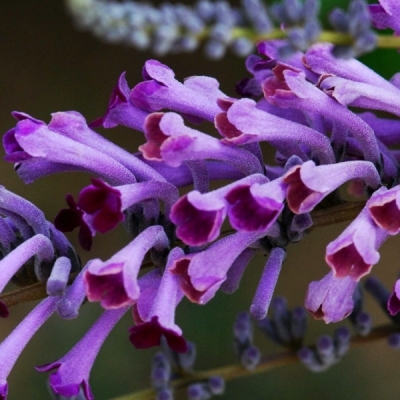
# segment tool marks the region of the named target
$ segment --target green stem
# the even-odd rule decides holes
[[[232,33],[234,38],[245,37],[255,42],[264,40],[283,39],[287,37],[286,32],[278,29],[273,30],[266,34],[260,35],[248,28],[235,28]],[[352,45],[354,41],[351,35],[333,31],[322,31],[316,42],[327,42],[339,45]],[[400,48],[400,36],[382,35],[377,34],[377,48]],[[201,34],[199,38],[205,38],[208,36],[208,32],[206,31]]]
[[[298,363],[299,361],[295,351],[286,351],[281,353],[263,358],[262,362],[255,369],[250,371],[238,364],[221,367],[205,371],[200,371],[185,375],[171,382],[171,386],[176,389],[184,388],[193,383],[206,380],[213,376],[220,376],[227,381],[268,371],[279,367]],[[387,324],[376,327],[372,330],[369,335],[364,337],[360,336],[354,336],[351,341],[350,347],[353,348],[385,338],[391,334],[396,332],[400,332],[400,326],[395,324]],[[155,394],[154,389],[145,389],[134,393],[114,398],[111,400],[154,400]]]

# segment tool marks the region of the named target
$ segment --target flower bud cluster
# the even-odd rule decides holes
[[[253,326],[250,315],[246,312],[243,312],[237,315],[234,325],[234,344],[236,353],[241,363],[246,369],[251,370],[255,369],[261,360],[261,353],[259,349],[253,343]]]
[[[328,335],[324,335],[318,338],[314,347],[302,347],[297,354],[300,362],[313,372],[321,372],[325,371],[333,365],[340,361],[340,359],[348,352],[351,336],[349,329],[345,326],[338,328],[334,331],[333,337]]]
[[[146,3],[134,2],[124,2],[92,0],[68,0],[67,5],[79,27],[91,30],[97,36],[108,42],[116,42],[128,44],[142,50],[150,48],[156,55],[163,55],[167,53],[190,52],[197,49],[201,40],[207,37],[204,49],[207,56],[214,59],[221,58],[229,47],[235,54],[243,57],[251,53],[254,49],[254,43],[244,36],[237,35],[233,30],[237,29],[251,27],[259,34],[270,32],[272,26],[264,4],[261,0],[243,0],[242,8],[233,7],[226,1],[222,0],[214,2],[207,0],[200,0],[192,7],[185,5],[164,3],[157,8]]]
[[[304,51],[319,39],[321,32],[321,24],[318,18],[320,4],[319,0],[283,0],[274,4],[268,8],[262,0],[242,0],[240,7],[231,6],[226,0],[199,0],[193,5],[163,3],[157,7],[148,3],[132,1],[118,2],[114,0],[67,0],[67,6],[79,28],[92,31],[94,35],[110,43],[121,43],[132,46],[141,50],[150,49],[159,56],[169,53],[191,52],[197,49],[201,42],[205,42],[204,47],[205,55],[212,59],[222,58],[228,48],[235,54],[242,57],[249,55],[254,49],[255,44],[260,38],[267,37],[273,30],[282,31],[287,38],[285,46],[279,49],[281,56],[288,57],[298,50]],[[363,0],[351,0],[347,13],[339,9],[334,9],[330,15],[330,22],[335,31],[352,40],[352,45],[338,45],[333,48],[333,53],[336,57],[349,58],[374,50],[376,43],[376,36],[371,29],[371,17],[367,3]],[[376,27],[381,29],[387,27],[397,29],[397,24],[388,22],[381,27],[383,10],[371,8]],[[391,9],[387,15],[391,15]]]
[[[304,307],[297,307],[290,311],[287,306],[287,300],[283,297],[275,297],[272,301],[271,306],[272,312],[272,316],[264,319],[258,322],[258,326],[267,337],[274,342],[284,347],[297,349],[302,345],[307,327],[307,314]]]
[[[332,50],[332,52],[336,57],[348,59],[370,52],[376,47],[377,42],[376,35],[372,30],[372,21],[368,6],[364,0],[352,0],[349,4],[347,13],[338,8],[334,9],[330,14],[329,19],[331,24],[336,31],[350,35],[353,39],[353,43],[351,46],[343,45],[336,45]]]

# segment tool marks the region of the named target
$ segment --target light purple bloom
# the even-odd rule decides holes
[[[344,132],[349,131],[360,144],[363,150],[365,159],[372,162],[378,166],[380,162],[380,153],[376,139],[373,130],[363,120],[346,108],[336,102],[321,90],[311,83],[307,81],[304,72],[293,70],[284,65],[278,65],[274,70],[276,76],[266,79],[263,83],[264,96],[272,103],[282,107],[294,107],[312,113],[336,124],[339,129]],[[339,148],[344,146],[346,137],[342,135],[334,139],[339,141],[334,145]]]
[[[49,297],[37,305],[13,331],[9,336],[0,343],[0,400],[6,400],[8,391],[7,377],[24,348],[36,332],[55,311],[58,298],[53,297]]]
[[[86,171],[94,173],[115,184],[122,184],[136,181],[135,176],[121,164],[105,154],[54,131],[49,129],[43,122],[39,122],[27,116],[26,118],[19,121],[14,129],[7,132],[3,138],[3,142],[6,153],[6,160],[12,162],[23,163],[27,160],[34,159],[59,164],[75,166]]]
[[[124,219],[121,213],[133,205],[146,200],[159,199],[165,202],[164,214],[168,217],[172,206],[178,199],[179,193],[176,187],[166,182],[144,182],[127,185],[112,187],[97,179],[92,179],[92,184],[81,191],[79,196],[78,205],[86,214],[84,217],[88,223],[90,227],[103,233],[109,229],[101,229],[102,221],[109,221],[104,223],[107,225],[112,224],[115,219],[115,225]]]
[[[326,323],[337,322],[345,318],[352,312],[354,305],[353,294],[357,284],[350,276],[339,278],[334,277],[334,273],[330,272],[323,278],[319,281],[314,281],[310,283],[306,294],[305,305],[309,312],[317,319],[323,319]]]
[[[392,84],[368,67],[356,59],[354,58],[348,59],[338,58],[332,55],[333,44],[327,43],[318,43],[311,46],[306,52],[303,58],[303,62],[307,68],[309,68],[316,73],[325,76],[333,75],[357,82],[361,82],[389,89],[390,91],[393,87]]]
[[[357,282],[362,277],[368,274],[372,268],[379,261],[380,256],[377,250],[388,236],[386,231],[377,226],[371,217],[366,206],[353,222],[332,242],[327,246],[325,260],[331,268],[336,278],[341,278],[350,277]]]
[[[123,125],[136,130],[143,131],[143,126],[145,118],[149,113],[133,105],[130,99],[130,90],[127,83],[124,72],[119,77],[117,85],[113,90],[109,102],[107,110],[104,116],[97,119],[90,124],[91,127],[103,126],[105,128],[112,128],[118,125]]]
[[[397,235],[400,231],[400,186],[397,186],[389,190],[383,187],[370,198],[367,204],[367,207],[372,218],[377,225],[391,235]]]
[[[115,325],[129,308],[122,308],[117,310],[108,310],[104,312],[85,335],[65,356],[54,362],[37,367],[35,368],[41,372],[46,372],[56,368],[58,370],[50,375],[50,385],[53,391],[58,394],[69,397],[78,395],[82,385],[84,394],[87,400],[95,400],[89,384],[90,371],[97,355],[106,338]]]
[[[286,197],[290,208],[294,213],[298,214],[312,211],[317,204],[322,201],[325,197],[344,183],[352,179],[360,178],[365,180],[367,185],[374,189],[376,189],[380,183],[380,177],[375,167],[371,162],[363,161],[351,161],[330,165],[315,166],[314,161],[308,161],[299,166],[297,166],[289,170],[284,176],[283,181],[288,185]]]
[[[170,245],[162,226],[153,226],[146,229],[140,234],[130,243],[108,260],[104,262],[99,259],[95,259],[91,261],[84,276],[87,294],[89,301],[99,301],[104,308],[111,309],[123,307],[134,304],[137,300],[140,293],[140,289],[136,279],[143,259],[146,253],[153,247],[157,250],[164,250]]]
[[[180,277],[175,274],[171,273],[170,268],[176,260],[184,255],[183,251],[179,248],[174,248],[169,254],[166,267],[159,285],[156,296],[151,299],[151,306],[145,316],[140,314],[140,307],[138,310],[142,321],[138,321],[136,325],[130,329],[130,340],[136,348],[146,348],[160,345],[160,340],[163,335],[166,339],[168,344],[171,349],[178,352],[184,352],[188,349],[186,342],[182,335],[182,330],[174,323],[175,309],[183,297],[183,293],[180,286]]]
[[[282,181],[282,178],[279,178],[267,183],[258,182],[253,184],[245,183],[237,184],[226,194],[225,199],[229,205],[227,211],[230,223],[235,230],[246,232],[266,232],[276,220],[279,216],[284,207],[287,184]]]
[[[322,135],[318,132],[310,128],[300,124],[280,118],[258,109],[256,104],[253,100],[247,99],[242,99],[233,103],[226,113],[220,113],[216,118],[216,126],[219,131],[224,137],[223,142],[237,144],[237,145],[264,141],[268,141],[273,145],[283,154],[289,157],[293,155],[301,155],[302,151],[298,154],[299,146],[304,145],[308,146],[313,154],[319,158],[322,163],[334,163],[334,155],[328,138]]]
[[[155,180],[160,181],[165,180],[151,168],[129,152],[98,134],[89,128],[84,117],[76,111],[69,112],[60,112],[52,114],[52,118],[48,126],[48,129],[100,152],[101,153],[110,157],[128,169],[135,177],[139,181]],[[132,183],[136,180],[132,180],[124,183]]]
[[[213,78],[202,76],[196,76],[187,78],[183,84],[177,81],[174,77],[174,72],[167,66],[155,60],[148,60],[143,67],[143,76],[145,81],[135,86],[131,91],[130,98],[134,105],[143,109],[151,111],[157,111],[166,109],[179,112],[188,117],[195,122],[199,122],[203,119],[212,121],[217,113],[220,111],[216,101],[219,97],[227,97],[224,93],[219,90],[219,83]]]
[[[369,10],[371,14],[372,22],[375,27],[379,29],[385,29],[389,28],[394,30],[396,35],[400,35],[400,3],[396,0],[379,0],[379,4],[373,4],[369,6]]]
[[[187,244],[194,246],[198,246],[213,241],[219,236],[221,227],[227,213],[229,204],[225,196],[235,188],[244,185],[250,185],[257,182],[268,182],[267,178],[260,174],[255,174],[211,192],[202,194],[197,191],[192,191],[182,197],[172,206],[171,221],[177,226],[176,235]]]
[[[265,232],[247,233],[239,232],[223,238],[214,243],[205,250],[198,253],[187,255],[176,261],[171,270],[174,273],[181,276],[181,286],[183,291],[190,301],[200,304],[204,304],[213,298],[216,292],[226,279],[228,270],[233,264],[236,258],[248,247],[267,234]]]
[[[339,77],[332,76],[328,76],[321,80],[319,85],[327,94],[335,99],[339,103],[346,106],[358,107],[375,110],[381,110],[386,111],[395,115],[400,116],[400,104],[398,100],[400,93],[400,89],[393,85],[388,88],[389,81],[384,87],[367,83],[359,82]]]
[[[245,174],[261,173],[262,169],[258,159],[251,153],[243,149],[225,145],[217,139],[198,131],[184,125],[184,121],[180,115],[170,112],[168,113],[155,113],[151,114],[146,118],[145,127],[145,135],[148,142],[138,148],[145,158],[151,160],[163,161],[168,165],[174,167],[179,167],[183,161],[202,160],[214,160],[226,162],[232,165]]]

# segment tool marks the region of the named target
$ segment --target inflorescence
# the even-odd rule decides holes
[[[85,299],[100,303],[103,313],[78,343],[60,359],[36,368],[41,372],[51,371],[49,385],[56,395],[94,399],[89,382],[91,367],[107,335],[128,311],[134,320],[129,332],[129,341],[138,349],[163,345],[164,352],[155,356],[152,366],[152,384],[158,399],[172,399],[176,377],[192,372],[196,353],[194,344],[187,341],[175,320],[176,309],[183,298],[199,305],[208,304],[219,290],[229,294],[237,291],[247,266],[258,251],[268,256],[247,312],[239,314],[233,328],[236,355],[246,370],[256,370],[264,360],[253,340],[253,318],[269,339],[294,352],[311,371],[322,371],[339,361],[349,348],[351,333],[346,327],[338,328],[332,336],[322,336],[311,348],[303,343],[306,327],[306,311],[329,324],[348,318],[359,338],[372,334],[372,318],[364,309],[360,280],[367,276],[365,286],[394,322],[388,344],[399,348],[400,279],[391,292],[369,273],[380,260],[379,249],[388,238],[400,233],[400,152],[393,147],[400,143],[400,85],[397,73],[389,82],[355,59],[334,58],[339,52],[347,57],[358,54],[369,34],[366,10],[360,1],[354,1],[348,13],[336,13],[335,23],[358,38],[351,53],[328,43],[312,44],[298,39],[304,34],[297,30],[290,40],[261,41],[257,47],[259,55],[250,55],[245,62],[251,77],[238,82],[239,99],[225,95],[214,78],[196,75],[179,82],[170,68],[156,60],[148,60],[143,67],[143,80],[130,89],[124,73],[119,78],[104,115],[89,124],[79,112],[56,112],[48,124],[22,112],[12,112],[17,124],[2,137],[7,161],[13,163],[17,174],[26,184],[51,174],[73,171],[88,172],[92,182],[76,196],[66,194],[67,208],[61,210],[52,225],[34,204],[0,187],[0,291],[12,280],[22,286],[41,281],[47,295],[0,345],[0,400],[8,397],[7,376],[29,340],[54,312],[64,319],[76,318]],[[348,194],[358,201],[358,213],[347,228],[326,247],[327,274],[309,284],[305,297],[305,308],[288,309],[285,298],[272,298],[289,245],[299,242],[316,224],[317,216],[347,205],[338,191],[346,183]],[[105,234],[124,223],[131,241],[105,261],[95,257],[83,266],[64,233],[79,229],[79,244],[88,252],[97,233]],[[94,132],[96,127],[113,128],[119,124],[143,133],[143,143],[134,155]],[[223,393],[225,376],[215,374],[192,381],[187,387],[188,399],[204,399]],[[299,20],[316,28],[314,19],[304,18],[304,11],[314,3],[285,2],[272,10],[291,30]],[[372,9],[377,27],[397,27],[398,22],[387,2]],[[275,159],[269,163],[264,160],[262,141],[275,148]],[[9,316],[7,297],[1,296],[0,317]],[[204,124],[213,124],[218,137],[202,132]],[[211,191],[210,181],[228,180],[226,184]],[[225,219],[232,225],[230,232],[221,232]],[[301,52],[295,42],[306,48]],[[267,316],[271,304],[272,316]]]
[[[371,27],[397,29],[395,14],[398,8],[394,1],[385,2],[383,6],[372,5],[369,9],[365,0],[351,0],[347,11],[337,8],[332,11],[329,17],[331,31],[322,31],[322,25],[318,16],[320,5],[318,0],[283,0],[268,6],[264,0],[242,0],[240,7],[231,6],[226,0],[197,0],[194,6],[166,3],[156,7],[146,2],[131,1],[83,0],[66,0],[66,4],[76,23],[81,29],[90,30],[98,37],[110,43],[123,43],[141,50],[150,49],[159,57],[168,53],[194,52],[203,42],[206,56],[212,59],[221,59],[229,48],[237,56],[245,57],[252,53],[258,40],[286,38],[286,45],[280,49],[282,56],[289,56],[297,50],[304,51],[314,43],[323,40],[337,43],[333,50],[335,56],[348,59],[373,50],[377,45],[377,36]]]

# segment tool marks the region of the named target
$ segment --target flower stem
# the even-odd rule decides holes
[[[212,376],[219,376],[227,381],[267,371],[283,366],[294,364],[300,362],[295,351],[286,351],[275,355],[265,357],[255,369],[250,371],[238,364],[225,366],[205,371],[195,372],[191,374],[187,374],[177,379],[171,381],[171,386],[177,389],[186,387],[192,383],[197,382],[202,380],[206,380]],[[387,337],[391,334],[400,331],[400,326],[397,324],[385,324],[374,328],[368,336],[354,336],[351,341],[351,348],[353,348],[379,340]],[[155,393],[153,389],[145,389],[134,393],[114,398],[111,400],[154,400]]]

